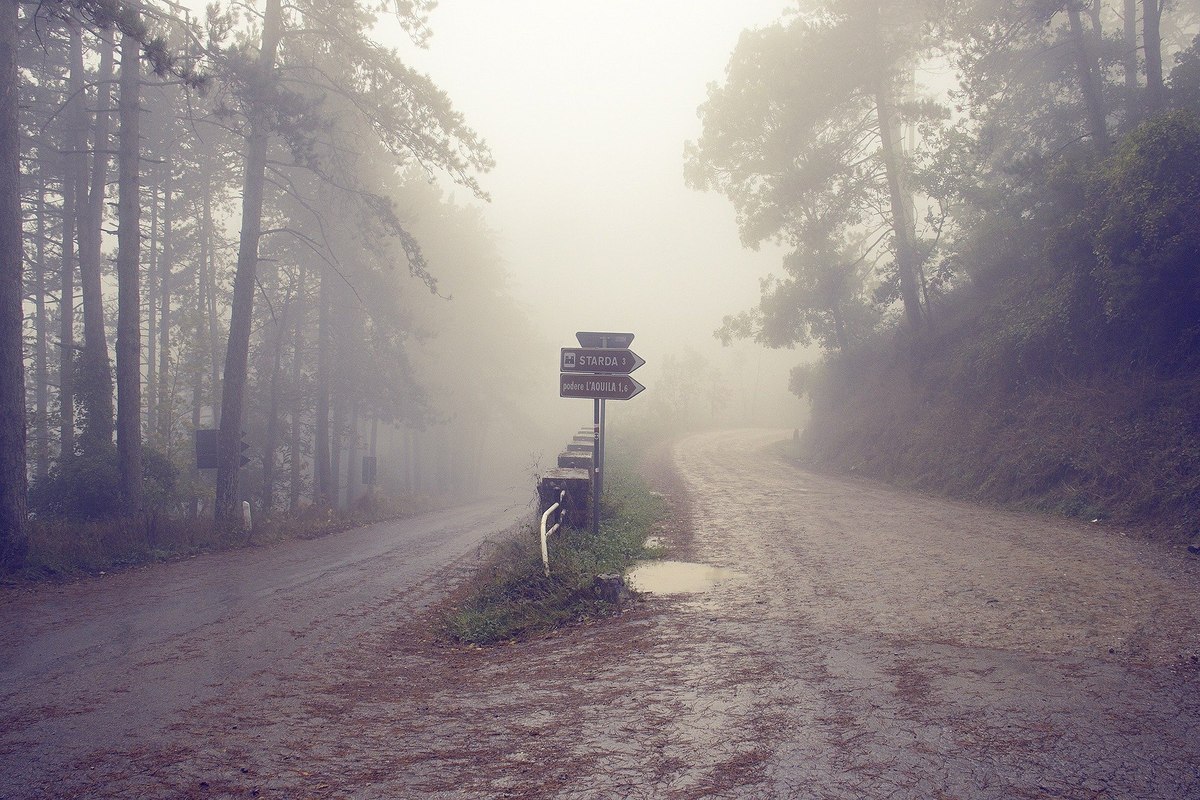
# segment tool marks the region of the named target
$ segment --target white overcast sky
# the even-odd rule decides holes
[[[515,287],[527,308],[537,308],[546,332],[566,347],[576,329],[632,330],[647,358],[694,343],[706,351],[723,315],[748,308],[757,301],[759,278],[779,268],[779,251],[755,252],[740,247],[732,207],[722,196],[686,189],[682,176],[684,142],[699,137],[698,106],[705,100],[707,83],[723,80],[725,65],[741,31],[778,20],[788,3],[781,0],[442,0],[430,18],[433,35],[426,50],[400,45],[404,57],[448,92],[456,107],[490,145],[498,166],[482,180],[493,199],[484,214],[495,231]]]

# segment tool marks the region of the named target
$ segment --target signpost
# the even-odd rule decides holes
[[[600,400],[629,400],[646,388],[632,377],[625,375],[605,375],[560,373],[560,397],[575,398],[588,398]]]
[[[593,532],[599,532],[599,508],[603,487],[605,404],[607,400],[629,400],[646,388],[629,375],[645,363],[643,359],[628,348],[634,338],[633,333],[603,332],[576,332],[579,348],[561,348],[560,353],[560,397],[594,399],[593,452]]]
[[[628,375],[646,363],[644,360],[631,350],[623,348],[561,348],[560,353],[560,368],[561,372]]]
[[[219,429],[195,429],[194,434],[196,465],[196,469],[217,469],[219,461]],[[242,431],[242,437],[239,442],[239,448],[240,468],[248,465],[251,460],[246,454],[250,446],[244,439],[246,434]]]
[[[218,468],[219,456],[218,439],[219,429],[196,429],[194,433],[196,465],[196,469],[214,469]]]
[[[576,338],[582,348],[628,348],[635,336],[633,333],[595,332],[576,332]]]

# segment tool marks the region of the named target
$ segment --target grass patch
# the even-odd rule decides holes
[[[550,578],[544,577],[537,521],[518,529],[500,545],[479,572],[450,599],[442,620],[446,635],[455,642],[483,645],[523,638],[567,624],[611,614],[614,608],[596,595],[593,584],[596,574],[624,572],[635,560],[660,556],[662,550],[644,546],[654,524],[665,516],[664,500],[650,491],[628,453],[619,451],[606,458],[605,497],[601,507],[600,533],[566,528],[549,539]]]

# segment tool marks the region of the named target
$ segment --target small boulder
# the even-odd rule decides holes
[[[621,574],[610,573],[597,575],[594,580],[594,586],[597,596],[604,601],[613,604],[619,604],[628,594]]]

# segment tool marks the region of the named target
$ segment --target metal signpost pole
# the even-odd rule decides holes
[[[597,400],[598,410],[597,420],[599,433],[598,445],[595,464],[596,468],[595,506],[598,509],[602,502],[604,477],[604,426],[605,400],[602,398]],[[600,340],[600,348],[610,348],[610,337],[606,335],[601,335]]]
[[[603,493],[605,470],[605,463],[606,441],[605,435],[606,423],[606,399],[600,399],[600,433],[599,464],[597,498],[597,505],[602,497]]]
[[[633,333],[577,332],[578,348],[560,348],[560,397],[593,399],[592,508],[592,530],[599,533],[599,509],[603,491],[606,409],[606,399],[628,400],[640,393],[645,387],[629,375],[646,362],[628,348],[634,337]]]
[[[601,399],[594,399],[594,436],[593,461],[592,532],[599,534],[599,515],[601,470],[600,466],[601,440]]]

